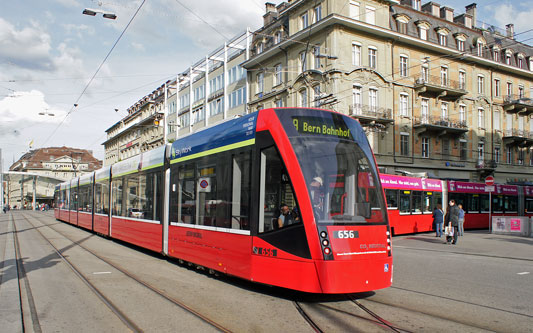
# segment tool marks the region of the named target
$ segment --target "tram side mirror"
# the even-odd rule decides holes
[[[355,215],[361,216],[367,219],[370,218],[371,218],[371,208],[370,203],[366,202],[359,202],[355,204]]]

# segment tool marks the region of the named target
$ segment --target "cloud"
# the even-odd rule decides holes
[[[63,27],[69,35],[74,35],[80,39],[85,38],[84,34],[85,35],[91,36],[95,34],[95,28],[84,24],[62,24]]]
[[[132,42],[131,45],[133,48],[139,51],[145,51],[145,48],[143,44],[135,42]]]
[[[490,10],[494,13],[492,18],[499,27],[505,27],[508,23],[513,23],[515,27],[515,33],[520,33],[531,29],[531,17],[533,17],[533,8],[531,8],[530,3],[514,3],[518,5],[517,6],[509,4],[502,4],[494,6],[491,6]],[[516,38],[519,40],[523,40],[531,37],[531,34],[525,34]],[[531,44],[530,40],[527,44]]]
[[[82,6],[79,1],[73,0],[56,0],[54,1],[66,7],[77,7],[81,8]]]
[[[51,37],[36,25],[26,27],[21,30],[17,30],[13,25],[0,17],[0,39],[2,42],[2,46],[0,49],[0,62],[7,62],[22,68],[37,70],[44,70],[49,71],[54,69],[54,64],[50,54],[51,46]]]
[[[20,91],[12,93],[11,95],[0,100],[0,123],[6,128],[10,128],[15,129],[29,124],[30,123],[57,123],[61,122],[66,113],[65,111],[51,106],[45,102],[44,94],[36,89],[31,91]],[[9,134],[10,130],[5,132]],[[2,129],[0,133],[4,132]]]

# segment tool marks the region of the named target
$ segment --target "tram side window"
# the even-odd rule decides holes
[[[480,197],[480,212],[489,212],[490,207],[489,203],[489,195],[487,194],[481,194]]]
[[[468,204],[467,201],[467,197],[465,194],[459,193],[450,193],[448,202],[445,203],[447,207],[448,205],[450,200],[454,200],[456,203],[456,205],[462,204],[463,205],[463,209],[466,213],[467,211]]]
[[[116,178],[118,179],[113,179],[112,184],[112,215],[119,216],[123,216],[123,201],[122,197],[123,187],[123,179],[121,178]]]
[[[264,170],[264,179],[262,179],[262,189],[264,197],[262,204],[264,208],[262,218],[259,222],[259,232],[266,232],[279,228],[278,219],[281,213],[280,210],[282,204],[288,205],[290,212],[283,226],[300,222],[299,211],[290,181],[282,161],[275,147],[271,147],[261,151],[261,158],[262,170]],[[323,200],[323,198],[317,198],[317,200]]]
[[[123,213],[127,213],[126,217],[159,221],[160,209],[159,205],[160,201],[160,191],[159,189],[161,185],[160,178],[160,174],[157,172],[148,173],[142,172],[129,175],[124,181],[124,185],[127,191],[124,193],[126,206],[124,209]]]
[[[413,213],[417,213],[417,214],[422,212],[422,204],[423,206],[422,197],[422,192],[420,191],[412,191],[412,205],[411,212]]]
[[[435,192],[423,192],[423,212],[426,213],[430,213],[433,211],[434,207],[433,201],[434,193]]]
[[[76,186],[75,188],[71,188],[70,195],[70,210],[74,211],[77,210],[78,204],[78,189]]]
[[[518,197],[516,196],[506,196],[508,195],[504,196],[504,208],[505,212],[514,213],[518,211]]]
[[[195,176],[195,165],[191,162],[179,167],[178,175],[179,179],[178,188],[178,201],[179,205],[178,210],[178,222],[190,224],[195,224],[196,208],[196,199]]]
[[[107,181],[105,182],[95,182],[95,202],[94,207],[95,213],[102,214],[108,214],[109,210],[109,186]]]
[[[82,211],[88,212],[92,212],[92,186],[91,184],[87,184],[79,187],[79,210]]]
[[[64,209],[70,209],[70,189],[68,189],[64,191]]]
[[[250,209],[251,187],[251,151],[249,150],[238,153],[235,153],[233,157],[233,164],[232,171],[233,173],[231,209],[231,229],[239,229],[250,230]]]
[[[400,203],[400,213],[406,213],[406,214],[410,213],[410,203],[411,191],[407,191],[403,190],[405,191],[400,191],[399,201]]]
[[[437,207],[438,204],[440,204],[442,209],[443,205],[442,198],[442,193],[440,192],[433,192],[432,209],[430,210],[434,211]]]
[[[533,198],[529,198],[531,197],[525,199],[525,212],[528,213],[533,213]]]
[[[504,200],[503,195],[496,195],[492,196],[492,208],[493,212],[503,212],[504,204]]]
[[[463,210],[467,211],[465,212],[478,213],[480,210],[480,195],[478,194],[471,194],[469,195],[468,196],[468,205],[463,204]],[[466,210],[465,208],[466,206]]]
[[[387,206],[388,209],[398,209],[398,190],[388,189],[385,192],[386,196]]]

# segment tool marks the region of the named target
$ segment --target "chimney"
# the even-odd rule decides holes
[[[440,17],[440,6],[438,3],[432,2],[428,2],[422,6],[422,11],[427,12],[434,16],[439,17]]]
[[[472,16],[468,14],[462,14],[460,15],[459,15],[454,18],[454,22],[457,23],[462,24],[466,27],[471,29],[472,27]]]
[[[465,6],[466,14],[469,14],[472,18],[472,26],[475,26],[477,23],[476,9],[477,5],[476,3],[473,3],[469,5]]]
[[[278,13],[275,4],[267,2],[266,4],[265,2],[265,8],[266,12],[263,16],[264,20],[264,26],[266,26],[270,24],[272,22],[278,17]]]
[[[454,15],[454,9],[449,7],[444,6],[440,8],[440,17],[450,22],[453,22],[454,20],[453,13]]]
[[[504,27],[506,27],[506,36],[511,39],[514,39],[514,24],[510,23],[512,24],[508,24]]]

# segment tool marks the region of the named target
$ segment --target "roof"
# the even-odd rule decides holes
[[[102,167],[102,161],[97,159],[93,156],[91,151],[84,149],[68,147],[62,146],[64,147],[50,147],[31,150],[19,158],[20,159],[10,166],[9,170],[14,171],[22,171],[32,169],[44,169],[43,162],[51,162],[57,160],[62,157],[66,157],[70,159],[74,159],[78,160],[78,163],[88,164],[88,171],[96,170]],[[27,162],[24,166],[23,162]]]

